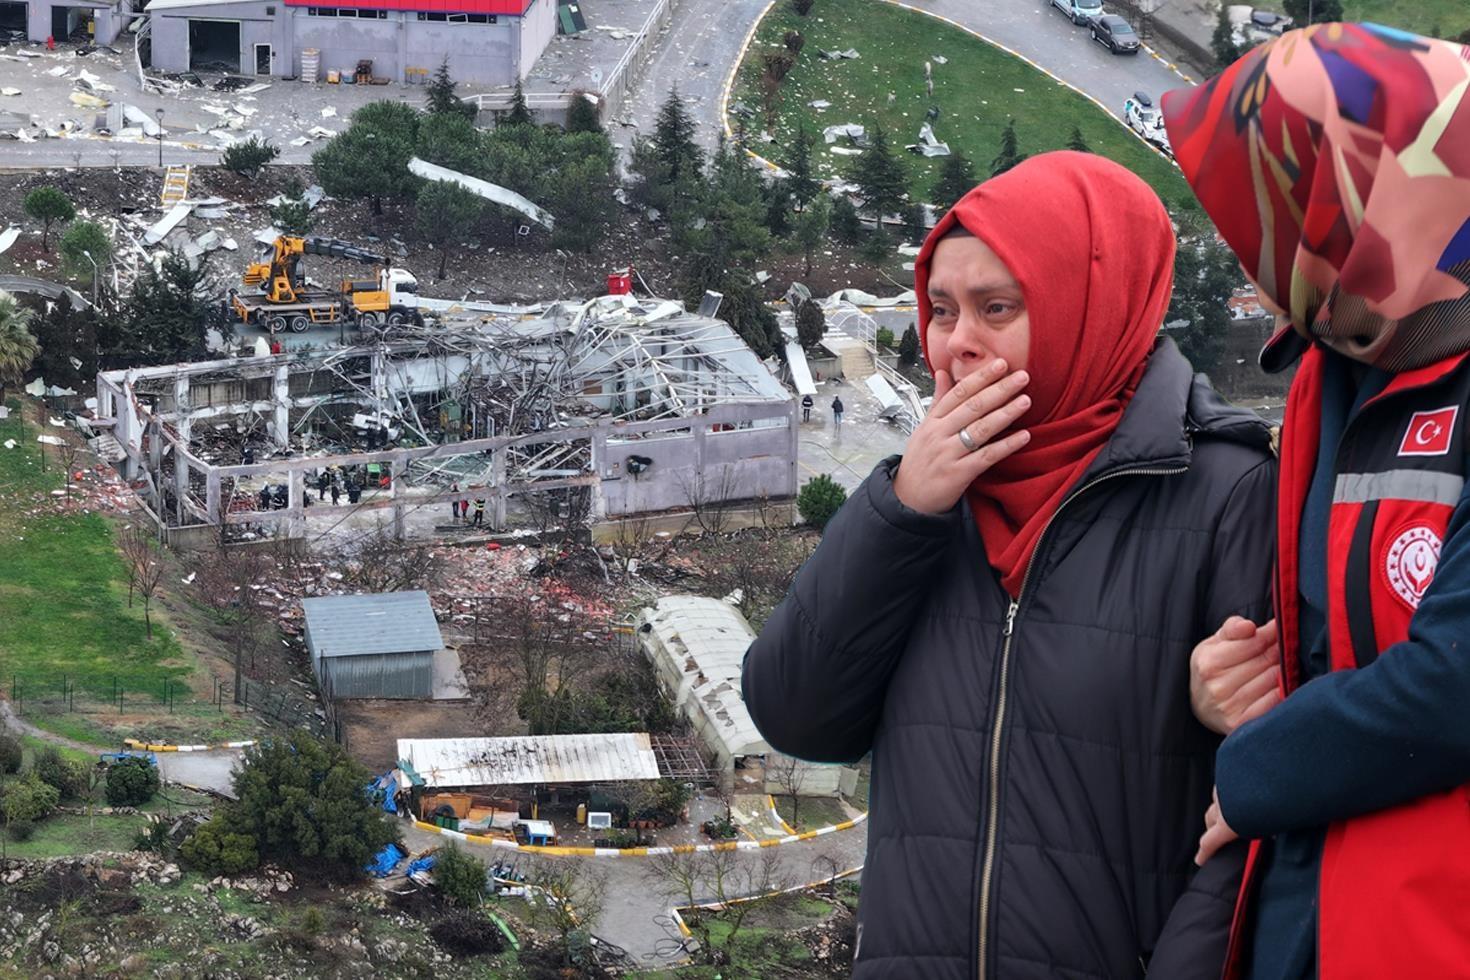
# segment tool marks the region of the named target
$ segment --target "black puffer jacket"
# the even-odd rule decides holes
[[[891,485],[897,458],[882,463],[829,525],[820,546],[746,656],[743,692],[755,722],[774,748],[808,760],[843,763],[873,752],[868,854],[863,878],[855,977],[937,980],[1161,977],[1215,979],[1220,972],[1243,851],[1234,845],[1196,874],[1192,861],[1211,794],[1216,738],[1193,719],[1188,696],[1189,653],[1232,613],[1267,621],[1274,530],[1274,472],[1267,427],[1256,416],[1225,404],[1168,341],[1161,341],[1118,430],[1042,537],[1018,605],[1012,605],[990,569],[967,506],[938,517],[918,514],[899,504]]]

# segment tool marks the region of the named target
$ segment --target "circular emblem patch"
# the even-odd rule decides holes
[[[1419,525],[1403,531],[1390,545],[1386,558],[1386,571],[1388,582],[1397,596],[1411,608],[1417,609],[1423,596],[1433,579],[1442,548],[1442,539],[1430,527]]]

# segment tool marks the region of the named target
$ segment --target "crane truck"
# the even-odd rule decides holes
[[[409,271],[389,265],[384,255],[336,239],[281,235],[274,240],[271,255],[248,265],[242,281],[249,291],[230,290],[229,303],[243,324],[254,324],[275,333],[288,330],[301,333],[313,325],[335,326],[350,322],[362,329],[374,329],[384,325],[395,326],[418,319],[417,280]],[[337,290],[307,288],[298,267],[302,255],[316,255],[357,260],[377,266],[373,279],[342,279]]]

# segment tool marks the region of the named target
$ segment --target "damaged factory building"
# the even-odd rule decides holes
[[[354,522],[376,524],[398,538],[574,523],[590,525],[595,541],[614,541],[629,533],[677,532],[704,508],[719,507],[749,520],[788,519],[797,486],[797,403],[727,324],[674,303],[617,295],[578,304],[556,304],[538,317],[499,315],[404,328],[343,348],[104,372],[97,377],[96,435],[176,548],[201,548],[221,540],[306,539]]]

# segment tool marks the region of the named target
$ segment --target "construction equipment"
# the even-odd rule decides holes
[[[274,241],[271,255],[249,265],[242,279],[246,287],[258,287],[258,292],[230,291],[230,303],[242,323],[259,325],[274,333],[289,329],[301,333],[314,324],[333,326],[348,322],[366,330],[418,321],[417,279],[405,269],[389,266],[386,256],[336,239],[279,235]],[[298,265],[302,255],[318,255],[355,260],[376,265],[375,277],[363,280],[343,279],[337,290],[307,289]]]

